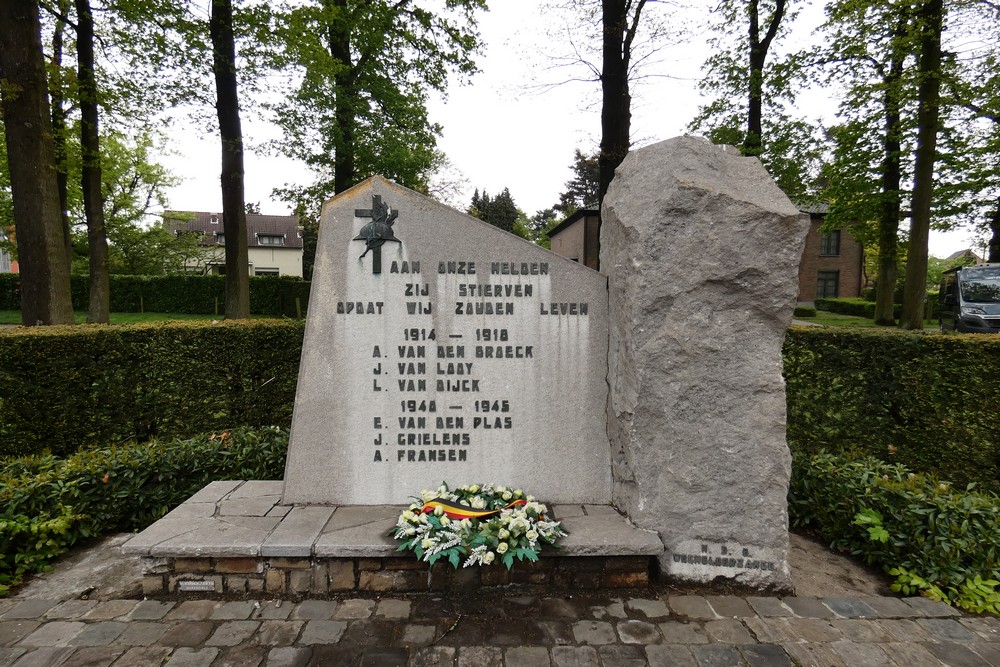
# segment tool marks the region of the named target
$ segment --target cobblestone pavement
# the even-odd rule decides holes
[[[997,618],[966,616],[944,605],[921,598],[788,598],[658,594],[651,590],[631,595],[603,594],[564,596],[498,592],[451,597],[428,595],[293,602],[263,601],[46,600],[37,598],[0,600],[0,666],[53,666],[288,667],[312,665],[574,667],[663,665],[700,667],[817,665],[828,666],[1000,665],[1000,622]]]

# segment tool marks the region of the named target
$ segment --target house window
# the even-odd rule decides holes
[[[224,233],[217,232],[215,233],[216,243],[219,245],[225,245],[225,237]]]
[[[839,276],[839,271],[819,271],[817,279],[816,298],[835,298],[838,296]]]
[[[284,246],[284,236],[280,235],[258,234],[257,237],[259,246]]]
[[[271,275],[278,276],[280,271],[276,268],[255,268],[254,274],[258,276],[265,275]]]
[[[835,230],[821,235],[820,244],[820,256],[840,256],[840,246],[841,234],[840,230]]]

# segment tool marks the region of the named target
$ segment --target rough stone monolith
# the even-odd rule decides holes
[[[656,530],[666,546],[660,565],[669,577],[706,582],[721,577],[759,588],[790,589],[786,495],[790,472],[790,457],[785,438],[785,399],[781,352],[786,328],[791,321],[797,289],[797,271],[809,222],[777,187],[758,160],[694,137],[681,137],[633,151],[620,165],[602,206],[601,267],[609,276],[609,434],[612,448],[613,500],[639,527]]]

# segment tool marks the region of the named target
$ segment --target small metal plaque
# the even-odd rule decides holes
[[[178,582],[178,588],[180,592],[215,592],[215,582],[211,580],[187,580]]]

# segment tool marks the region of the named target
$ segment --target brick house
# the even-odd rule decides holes
[[[799,269],[799,289],[797,301],[801,303],[813,302],[817,298],[846,297],[859,297],[861,292],[863,278],[864,248],[846,229],[836,230],[826,233],[820,231],[828,206],[821,204],[809,207],[801,205],[800,210],[810,215],[810,225]]]
[[[575,212],[558,225],[547,232],[551,242],[551,250],[562,256],[567,257],[597,271],[599,264],[600,238],[600,213],[598,209],[584,208]]]
[[[799,208],[810,215],[810,226],[800,264],[798,302],[811,302],[818,297],[859,297],[862,287],[864,254],[862,245],[846,230],[835,230],[827,234],[820,231],[827,208],[824,204]],[[598,269],[600,248],[599,231],[600,212],[595,209],[580,209],[548,232],[553,252],[582,263],[591,268]]]
[[[0,247],[0,273],[19,273],[18,263],[5,248]],[[5,242],[9,240],[13,243],[13,227],[7,228],[0,228],[0,242]]]
[[[251,275],[283,275],[302,278],[303,243],[296,216],[283,216],[246,214],[249,269]],[[189,270],[207,273],[224,273],[225,265],[224,249],[225,241],[221,213],[168,211],[164,215],[164,225],[175,233],[201,233],[202,245],[215,249],[206,260],[187,266]]]

